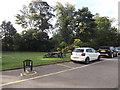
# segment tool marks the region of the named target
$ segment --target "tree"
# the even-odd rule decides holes
[[[16,40],[18,39],[14,38],[14,40],[16,43],[15,44],[17,48],[19,48],[19,50],[26,51],[50,51],[50,49],[52,46],[51,42],[50,42],[48,34],[45,32],[38,32],[35,30],[30,30],[26,31],[23,31],[21,35],[17,35],[14,37],[17,37],[21,40],[17,41]],[[19,43],[19,47],[18,46]]]
[[[21,40],[22,36],[18,33],[16,33],[13,38],[13,50],[16,51],[21,51],[23,47],[21,46],[22,42],[22,38]]]
[[[21,41],[22,41],[20,45],[21,49],[21,50],[26,51],[35,51],[37,48],[37,44],[36,40],[34,36],[37,32],[34,30],[30,30],[26,31],[23,31],[21,35]]]
[[[15,29],[10,21],[7,22],[5,21],[4,20],[0,26],[0,33],[2,33],[2,37],[12,37],[16,34],[17,30]]]
[[[108,30],[106,31],[110,30],[111,26],[111,22],[113,22],[108,18],[110,17],[103,17],[97,16],[93,18],[95,19],[95,21],[97,24],[97,29],[102,31],[106,30],[104,31]]]
[[[97,25],[97,30],[96,35],[98,36],[94,39],[94,43],[96,43],[93,45],[98,47],[101,46],[106,46],[109,45],[107,46],[113,45],[111,46],[116,46],[118,41],[116,40],[118,39],[117,34],[117,28],[111,26],[112,21],[113,20],[109,19],[109,17],[103,17],[97,16],[94,18]]]
[[[82,9],[78,9],[75,13],[75,20],[74,21],[76,25],[75,34],[76,38],[77,38],[83,41],[84,42],[91,42],[89,41],[95,37],[96,24],[93,18],[94,15],[89,11],[88,7],[83,7]]]
[[[35,0],[31,2],[28,7],[26,6],[23,7],[23,10],[20,10],[20,13],[22,14],[17,14],[16,17],[16,23],[20,25],[25,29],[27,30],[32,29],[36,30],[41,32],[49,30],[51,27],[52,29],[52,24],[50,24],[50,21],[54,15],[53,16],[52,12],[53,14],[52,7],[49,6],[47,2],[40,0]]]
[[[74,26],[73,28],[74,25],[73,22],[75,7],[74,6],[68,3],[65,5],[65,6],[58,2],[59,3],[57,3],[55,8],[57,12],[56,17],[57,15],[57,20],[56,27],[57,27],[60,34],[63,39],[63,41],[67,42],[68,44],[71,43],[72,39],[71,41],[72,37],[73,31]]]
[[[15,29],[10,21],[7,22],[5,21],[4,20],[0,26],[0,32],[2,35],[1,34],[2,42],[2,46],[3,50],[13,50],[13,38],[12,40],[13,37],[16,33],[17,32],[16,29]]]
[[[74,39],[74,45],[77,46],[81,47],[83,44],[83,42],[79,39]]]
[[[67,45],[67,43],[65,42],[61,42],[59,45],[62,49],[66,47]]]
[[[120,46],[120,33],[118,33],[117,38],[117,46]]]

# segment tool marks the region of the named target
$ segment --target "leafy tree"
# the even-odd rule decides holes
[[[45,32],[36,32],[38,33],[34,34],[34,36],[37,41],[36,45],[37,43],[37,49],[40,51],[50,51],[51,47],[52,47],[52,43],[50,42],[48,34]]]
[[[21,43],[19,44],[20,46],[20,50],[25,51],[50,51],[50,49],[52,46],[51,42],[50,42],[48,34],[45,32],[38,32],[35,30],[29,30],[27,31],[23,31],[21,35]]]
[[[111,22],[113,22],[108,18],[110,17],[103,17],[97,16],[94,18],[96,23],[97,23],[97,29],[102,30],[100,31],[104,30],[102,31],[106,30],[108,30],[106,31],[110,30],[111,26]]]
[[[68,44],[71,43],[72,36],[73,32],[73,27],[74,29],[73,24],[74,26],[73,22],[75,7],[74,6],[68,3],[65,5],[65,6],[58,2],[59,3],[57,3],[55,8],[57,12],[56,17],[57,15],[57,20],[56,27],[57,27],[60,34],[63,39],[63,41],[67,42]]]
[[[38,40],[40,41],[49,40],[49,37],[47,33],[43,32],[38,32],[34,34],[34,37]]]
[[[116,28],[111,26],[112,20],[107,17],[103,17],[97,16],[94,18],[97,25],[97,33],[96,31],[97,38],[94,39],[94,43],[96,43],[94,45],[98,47],[100,46],[104,46],[111,45],[116,46],[117,44],[117,29]]]
[[[7,22],[5,21],[4,20],[0,26],[0,32],[2,33],[2,37],[12,37],[16,34],[17,30],[15,29],[10,21]]]
[[[53,14],[52,7],[49,6],[47,2],[40,0],[33,0],[35,1],[30,1],[32,2],[28,5],[30,6],[24,6],[22,10],[20,10],[20,13],[22,14],[17,14],[16,17],[16,23],[20,25],[25,29],[28,30],[26,29],[30,30],[28,29],[33,29],[41,32],[49,30],[51,27],[52,29],[52,24],[50,24],[50,21],[54,15],[53,16],[52,12]]]
[[[67,44],[66,42],[62,42],[58,45],[62,48],[64,48],[68,45]]]
[[[93,18],[94,15],[91,13],[87,7],[83,7],[82,9],[78,9],[75,13],[75,20],[74,21],[76,25],[75,34],[76,38],[78,38],[82,40],[84,42],[88,42],[95,37],[96,24]]]
[[[16,29],[15,29],[10,21],[7,22],[5,21],[4,20],[0,26],[0,32],[2,35],[1,34],[2,42],[2,46],[3,50],[13,50],[13,38],[12,40],[13,37],[16,33],[17,32]]]
[[[83,44],[83,42],[79,39],[74,39],[74,45],[76,46],[80,46],[80,48]]]
[[[120,46],[120,33],[118,33],[117,38],[117,46]]]
[[[36,41],[36,39],[32,36],[37,32],[34,30],[31,30],[27,31],[23,31],[21,35],[21,39],[22,41],[20,45],[22,51],[35,51],[36,49],[36,43],[35,45]]]
[[[16,33],[13,38],[13,50],[15,51],[19,51],[24,47],[21,47],[22,39],[21,40],[22,36],[18,33]]]

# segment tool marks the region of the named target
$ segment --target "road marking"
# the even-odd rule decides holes
[[[26,72],[26,73],[30,73],[27,69]]]
[[[34,75],[38,72],[35,71],[29,72],[27,69],[26,72],[20,73],[21,78],[23,76],[27,76]]]
[[[46,74],[41,76],[37,76],[32,78],[20,80],[16,81],[3,84],[0,85],[0,86],[4,86],[14,84],[23,82],[36,79],[40,78],[54,75],[62,73],[69,71],[75,70],[78,69],[89,66],[94,65],[99,63],[101,62],[96,62],[98,63],[94,63],[92,64],[86,65],[79,67],[72,68],[60,71],[52,73]],[[106,61],[101,61],[104,62]]]
[[[69,68],[75,68],[67,65],[61,64],[60,64],[56,64],[62,66]]]
[[[111,59],[106,59],[106,60],[113,60],[114,61],[114,60],[118,60],[118,58],[111,58]],[[115,59],[113,60],[113,59]]]

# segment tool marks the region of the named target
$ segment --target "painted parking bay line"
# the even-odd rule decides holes
[[[67,65],[61,64],[57,64],[57,65],[69,68],[75,68]]]
[[[21,78],[23,76],[28,76],[37,74],[37,72],[36,71],[32,71],[32,72],[27,71],[27,72],[20,73]]]
[[[16,81],[3,84],[0,85],[0,86],[4,86],[14,84],[23,82],[36,79],[40,78],[54,75],[62,73],[69,71],[71,71],[77,69],[78,69],[89,66],[96,64],[101,63],[100,61],[95,63],[87,65],[86,65],[79,67],[78,67],[67,69],[60,71],[52,73],[46,74],[41,76],[37,76],[32,78],[20,80]],[[101,61],[104,62],[106,61]]]

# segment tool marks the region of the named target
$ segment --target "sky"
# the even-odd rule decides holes
[[[120,0],[43,0],[47,2],[49,2],[47,3],[51,6],[55,6],[56,2],[62,2],[60,3],[64,4],[68,2],[73,5],[75,5],[75,8],[79,9],[79,8],[81,9],[83,7],[88,7],[89,9],[92,13],[93,14],[99,13],[101,17],[102,16],[108,16],[110,18],[115,18],[116,20],[116,21],[113,25],[113,26],[117,26],[118,20],[118,3]],[[0,5],[0,23],[1,25],[2,21],[6,20],[7,21],[11,21],[13,25],[17,30],[18,32],[22,32],[22,28],[19,25],[15,24],[15,15],[20,13],[19,10],[22,10],[23,6],[23,5],[27,5],[28,7],[28,4],[32,1],[30,0],[1,0]]]

